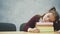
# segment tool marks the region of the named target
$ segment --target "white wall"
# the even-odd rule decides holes
[[[19,30],[20,24],[27,22],[30,18],[36,14],[41,14],[42,15],[46,12],[52,7],[55,6],[58,12],[60,13],[59,11],[60,9],[59,5],[60,7],[60,0],[0,0],[0,22],[4,22],[11,23],[15,24],[17,28],[17,32]]]

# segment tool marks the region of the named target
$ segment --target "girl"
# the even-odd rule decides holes
[[[59,16],[56,11],[55,7],[52,8],[48,11],[50,12],[48,12],[42,16],[38,15],[33,16],[25,25],[23,30],[27,32],[40,32],[40,30],[35,27],[36,22],[39,22],[42,17],[42,21],[47,22],[53,22],[54,23],[53,27],[54,25],[54,31],[56,31],[60,29],[59,25],[60,26],[59,24],[58,26],[59,22]]]

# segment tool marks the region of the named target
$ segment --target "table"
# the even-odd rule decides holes
[[[43,32],[37,33],[25,32],[0,32],[0,34],[60,34],[60,32]]]

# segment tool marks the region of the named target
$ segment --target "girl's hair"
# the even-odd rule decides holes
[[[48,11],[54,14],[57,22],[59,20],[59,16],[57,12],[55,7],[53,7]]]
[[[59,20],[59,16],[57,12],[55,7],[53,7],[47,12],[50,13],[52,13],[55,17],[56,20],[54,21],[58,21]],[[46,14],[47,14],[46,12],[42,17]]]

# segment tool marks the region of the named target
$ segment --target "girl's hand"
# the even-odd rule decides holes
[[[33,32],[35,33],[39,33],[41,31],[39,29],[35,28],[33,28]]]
[[[28,28],[28,32],[37,33],[41,32],[40,31],[39,29],[35,28]]]

